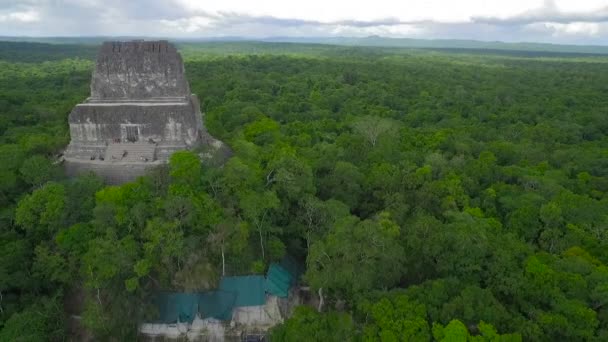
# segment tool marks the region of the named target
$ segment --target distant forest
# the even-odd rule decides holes
[[[194,152],[176,152],[168,165],[123,186],[106,186],[93,174],[68,179],[57,159],[69,140],[67,116],[73,106],[87,97],[96,46],[0,42],[0,341],[60,341],[75,337],[70,316],[79,315],[83,326],[98,340],[137,340],[137,324],[155,317],[148,300],[155,290],[193,291],[216,288],[222,269],[223,252],[227,274],[264,274],[269,264],[289,254],[307,268],[299,282],[324,296],[324,308],[298,307],[292,317],[269,332],[272,341],[607,341],[608,333],[608,56],[471,50],[464,51],[336,46],[313,44],[237,42],[179,43],[191,88],[201,99],[209,133],[228,143],[235,153],[224,166],[212,161],[202,164]]]

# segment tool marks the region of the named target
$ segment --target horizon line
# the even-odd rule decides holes
[[[289,40],[314,39],[321,40],[344,39],[362,40],[369,39],[381,39],[399,41],[399,40],[420,41],[442,41],[465,42],[488,43],[512,45],[521,44],[530,44],[554,46],[593,47],[608,48],[608,44],[593,44],[561,43],[534,41],[517,41],[487,40],[460,38],[422,38],[400,37],[392,37],[376,35],[362,36],[269,36],[251,37],[228,35],[189,37],[167,36],[141,35],[51,35],[47,36],[33,35],[4,35],[0,34],[0,40],[5,38],[14,39],[57,39],[118,38],[145,39],[157,39],[179,41],[203,41],[207,40],[224,41],[235,40],[257,42],[266,42],[269,40],[284,40],[285,43],[289,43]]]

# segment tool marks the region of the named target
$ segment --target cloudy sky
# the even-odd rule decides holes
[[[481,40],[522,41],[608,45],[608,0],[352,0],[96,0],[0,0],[0,36],[89,36],[93,35],[114,36],[120,35],[194,38],[232,36],[256,38],[284,36],[310,37],[331,36],[364,36],[377,35],[391,37],[473,39]]]

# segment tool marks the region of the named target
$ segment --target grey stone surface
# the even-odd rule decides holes
[[[72,142],[80,144],[113,142],[118,140],[127,141],[127,127],[134,127],[137,131],[139,141],[171,142],[179,145],[194,146],[201,142],[203,131],[201,113],[194,96],[179,102],[151,102],[127,103],[123,102],[113,103],[91,103],[87,102],[77,105],[70,114],[69,118],[70,132]]]
[[[191,93],[185,77],[184,67],[181,57],[173,45],[165,41],[132,41],[130,42],[104,42],[100,49],[92,79],[91,88],[91,98],[101,100],[124,99],[146,99],[162,97],[188,97]]]
[[[91,97],[74,108],[68,117],[71,140],[64,154],[66,170],[69,175],[92,171],[114,184],[135,179],[154,164],[166,163],[171,154],[178,150],[189,149],[204,145],[214,148],[225,148],[223,144],[212,137],[205,131],[198,98],[190,92],[181,57],[173,45],[165,41],[135,41],[131,42],[106,42],[101,46],[91,84]],[[121,155],[120,161],[115,155]]]
[[[104,161],[115,162],[130,162],[128,163],[137,162],[143,162],[145,163],[155,161],[155,151],[156,149],[154,144],[146,143],[118,143],[116,144],[110,144],[106,150]]]

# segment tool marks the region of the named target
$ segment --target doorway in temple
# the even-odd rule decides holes
[[[139,140],[139,127],[137,126],[126,126],[126,137],[127,141],[131,142],[135,142]]]

